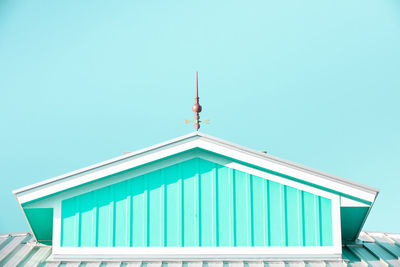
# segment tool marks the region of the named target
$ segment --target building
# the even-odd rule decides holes
[[[4,265],[85,266],[113,266],[210,265],[256,266],[269,265],[364,265],[400,266],[400,236],[380,233],[359,233],[378,194],[376,189],[318,171],[200,133],[194,133],[35,184],[13,191],[32,233],[0,236],[0,263]]]

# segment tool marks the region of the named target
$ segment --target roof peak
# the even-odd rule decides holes
[[[333,175],[310,168],[297,163],[291,162],[265,153],[261,151],[256,150],[233,143],[198,131],[194,131],[190,133],[155,145],[124,154],[120,156],[67,173],[29,186],[14,190],[13,194],[17,195],[25,191],[51,183],[86,172],[127,159],[137,157],[153,151],[156,151],[188,141],[193,138],[203,138],[210,142],[248,154],[280,164],[303,171],[330,179],[340,183],[349,185],[377,194],[380,190],[375,188]]]

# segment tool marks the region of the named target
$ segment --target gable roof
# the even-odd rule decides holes
[[[341,195],[348,198],[365,203],[369,205],[373,203],[379,191],[378,189],[371,187],[329,174],[285,160],[217,138],[198,132],[193,133],[180,137],[152,146],[133,152],[59,176],[28,186],[12,191],[20,204],[25,203],[86,183],[99,179],[107,175],[111,174],[142,165],[164,157],[183,152],[195,148],[201,148],[261,168],[270,170],[279,173],[303,183],[310,184]]]
[[[251,169],[259,175],[265,174],[283,179],[290,183],[309,188],[313,187],[317,191],[336,197],[339,204],[341,225],[341,234],[342,240],[355,240],[360,232],[380,190],[313,169],[288,161],[214,137],[198,132],[193,133],[133,152],[59,176],[13,191],[23,213],[32,232],[33,222],[27,218],[29,208],[48,208],[43,210],[49,218],[45,219],[50,223],[54,206],[67,195],[76,194],[81,194],[83,190],[89,190],[93,182],[99,182],[98,187],[104,182],[111,184],[119,179],[101,179],[130,170],[137,172],[137,168],[145,167],[140,172],[145,171],[147,165],[174,156],[180,157],[183,153],[203,151],[216,155],[229,165],[241,165],[244,171]],[[36,226],[42,227],[42,222],[35,222]],[[35,216],[42,220],[43,216]],[[45,228],[50,231],[52,227]],[[46,233],[46,237],[52,233]]]

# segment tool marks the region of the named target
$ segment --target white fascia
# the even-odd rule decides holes
[[[61,259],[83,258],[88,259],[150,259],[216,259],[279,259],[283,258],[288,259],[321,259],[328,260],[341,259],[341,248],[331,247],[98,247],[94,248],[90,247],[61,247],[53,248],[52,260]]]
[[[351,182],[344,179],[320,173],[320,172],[264,154],[264,153],[248,149],[196,132],[191,134],[154,146],[135,152],[129,153],[123,156],[70,173],[44,181],[40,183],[17,190],[13,192],[16,196],[20,204],[25,203],[63,191],[77,186],[82,185],[113,174],[133,168],[170,156],[196,148],[200,148],[215,153],[262,168],[287,175],[314,185],[347,195],[369,202],[373,203],[379,190]]]
[[[202,258],[238,258],[242,257],[258,259],[267,257],[274,259],[282,257],[289,258],[335,258],[340,257],[342,244],[341,239],[340,216],[340,197],[335,194],[272,174],[244,165],[220,156],[216,157],[205,151],[193,151],[178,157],[174,157],[149,165],[143,166],[132,173],[125,173],[120,175],[114,179],[104,179],[96,183],[78,188],[74,190],[70,190],[53,197],[47,198],[43,201],[37,203],[33,203],[33,207],[51,206],[54,208],[53,229],[52,259],[70,259],[76,257],[84,257],[89,259],[108,258],[132,258],[143,259],[166,258],[170,259],[178,257],[187,259]],[[324,247],[138,247],[61,247],[61,206],[62,200],[106,186],[139,176],[143,174],[167,167],[197,157],[231,168],[272,181],[317,195],[331,199],[332,207],[332,221],[333,245]],[[32,204],[28,204],[28,208]]]
[[[341,196],[340,198],[340,202],[342,207],[370,207],[370,206],[364,203],[357,201]]]

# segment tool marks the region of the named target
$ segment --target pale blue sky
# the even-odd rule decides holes
[[[195,70],[199,70],[200,100],[203,107],[202,118],[210,118],[211,124],[202,128],[202,132],[258,150],[267,150],[270,154],[381,189],[380,194],[363,229],[377,231],[400,232],[400,104],[400,2],[396,0],[377,0],[229,1],[28,1],[0,0],[0,165],[1,169],[0,204],[0,232],[18,232],[29,230],[11,192],[15,189],[138,149],[192,132],[194,127],[185,124],[184,119],[193,117],[191,107],[193,103]]]

